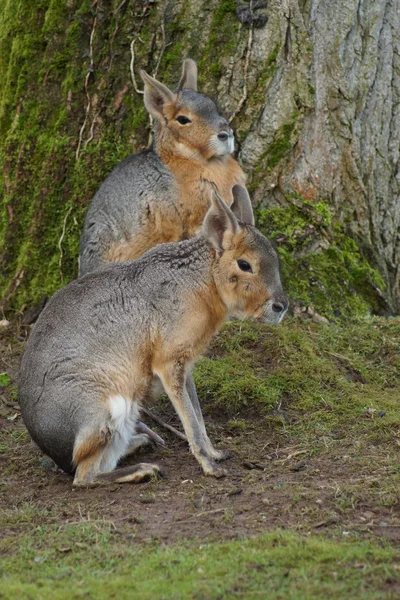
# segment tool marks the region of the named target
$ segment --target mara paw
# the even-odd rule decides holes
[[[202,465],[203,469],[205,475],[214,477],[218,479],[226,476],[227,474],[226,470],[225,470],[217,465],[217,464],[213,462],[209,462],[208,464],[204,465],[205,464]]]
[[[212,456],[215,461],[220,462],[230,459],[232,455],[231,454],[228,450],[220,450],[213,448],[212,451]]]

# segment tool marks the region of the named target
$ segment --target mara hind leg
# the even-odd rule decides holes
[[[151,429],[144,423],[140,421],[138,421],[136,427],[136,432],[142,434],[146,434],[155,445],[165,446],[165,440]]]
[[[79,487],[87,487],[110,483],[139,483],[161,475],[161,471],[158,465],[150,463],[141,463],[119,469],[115,468],[119,459],[126,455],[129,447],[121,448],[119,432],[112,433],[109,428],[103,428],[102,430],[81,435],[75,444],[73,458],[76,469],[73,485]]]
[[[88,457],[84,462],[78,465],[73,482],[74,487],[90,487],[103,484],[120,483],[140,483],[148,481],[155,477],[162,476],[161,471],[158,465],[150,463],[139,463],[135,465],[129,466],[104,473],[96,473],[96,469],[95,465],[96,459],[89,460],[93,457]]]
[[[145,446],[149,446],[154,449],[157,446],[165,447],[165,441],[157,434],[151,430],[148,426],[141,422],[137,422],[136,432],[132,439],[130,440],[129,445],[124,455],[124,456],[128,456],[135,453],[139,449]]]
[[[154,478],[162,477],[161,469],[158,465],[151,463],[138,463],[138,464],[121,468],[111,472],[99,474],[95,481],[96,484],[109,483],[139,483],[148,481]]]
[[[134,436],[130,441],[129,445],[124,455],[125,456],[129,456],[137,452],[141,448],[147,446],[151,448],[155,448],[155,443],[151,437],[145,433],[139,433],[134,435]]]

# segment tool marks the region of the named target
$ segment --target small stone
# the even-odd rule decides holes
[[[248,469],[251,470],[257,469],[258,470],[264,470],[268,465],[261,463],[257,461],[251,461],[247,460],[243,462],[243,466]]]
[[[7,327],[11,324],[10,323],[7,319],[4,319],[0,320],[0,327],[6,328]]]
[[[371,519],[375,516],[373,512],[369,511],[365,511],[363,514],[366,519]]]
[[[313,321],[317,323],[329,324],[329,320],[325,317],[321,315],[318,313],[314,313],[313,317]]]
[[[41,467],[46,471],[50,471],[54,469],[56,467],[55,462],[49,457],[45,456],[41,458],[39,462]]]
[[[144,523],[144,519],[138,516],[134,516],[129,519],[129,522],[138,524],[140,525]]]
[[[241,488],[233,488],[228,492],[228,496],[233,496],[241,494],[243,491],[243,489]]]
[[[306,469],[306,462],[303,460],[299,462],[289,469],[294,472],[298,472],[302,470]]]
[[[151,504],[155,503],[155,498],[151,497],[144,497],[139,499],[139,502],[143,504]]]
[[[244,467],[250,470],[252,470],[256,468],[254,464],[255,463],[253,463],[249,461],[244,461],[243,464]]]
[[[45,559],[45,555],[38,555],[34,557],[34,562],[38,563],[42,563]]]

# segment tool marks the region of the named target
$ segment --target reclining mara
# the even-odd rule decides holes
[[[234,149],[233,133],[226,120],[221,116],[212,100],[197,92],[197,68],[195,63],[189,59],[184,61],[183,71],[178,90],[174,92],[142,71],[145,107],[155,120],[153,147],[129,157],[115,167],[93,198],[88,210],[80,245],[80,275],[84,275],[109,262],[130,260],[141,256],[144,252],[160,243],[182,240],[197,234],[210,203],[211,189],[209,182],[213,182],[224,201],[229,205],[233,203],[232,188],[237,184],[245,185],[245,176],[238,164],[231,155]]]
[[[214,448],[207,434],[191,371],[192,365],[227,316],[255,317],[270,323],[279,323],[289,305],[281,284],[277,257],[269,242],[253,225],[253,215],[248,199],[239,193],[231,209],[218,197],[214,197],[203,223],[201,234],[191,239],[157,246],[135,261],[111,264],[72,282],[57,293],[47,305],[33,329],[21,365],[19,377],[19,398],[24,421],[34,441],[66,472],[75,472],[74,485],[88,485],[110,481],[119,482],[140,481],[160,471],[157,465],[144,463],[115,470],[119,459],[129,453],[132,446],[138,446],[137,422],[141,407],[165,390],[182,422],[191,450],[207,475],[221,476],[223,472],[215,462],[228,457],[228,453]]]

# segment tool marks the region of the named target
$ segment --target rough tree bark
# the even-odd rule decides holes
[[[292,285],[292,295],[304,303],[313,303],[324,313],[323,295],[337,298],[325,312],[340,315],[341,294],[363,298],[357,305],[349,301],[347,314],[370,311],[400,312],[399,94],[400,0],[270,0],[266,3],[229,0],[93,0],[37,0],[7,0],[0,6],[0,157],[3,176],[0,221],[1,291],[4,305],[18,309],[52,292],[76,274],[79,235],[88,201],[114,164],[130,153],[147,145],[148,121],[142,103],[139,68],[144,68],[172,86],[177,83],[182,58],[190,56],[199,62],[201,90],[215,97],[237,131],[239,158],[248,174],[255,206],[265,207],[259,211],[260,222],[287,252],[282,254],[302,271],[300,286]],[[334,290],[329,289],[330,270],[340,263]],[[381,293],[382,283],[366,263],[379,269],[386,287]],[[325,276],[318,257],[328,257]],[[290,216],[280,232],[278,220]],[[292,283],[297,271],[288,271]]]
[[[360,243],[366,255],[381,270],[388,287],[388,298],[393,310],[400,310],[400,281],[399,276],[400,254],[400,191],[399,156],[400,134],[400,3],[396,0],[346,0],[342,2],[323,0],[301,2],[287,1],[276,25],[285,44],[281,48],[279,67],[265,96],[262,113],[243,143],[241,155],[244,166],[251,172],[257,165],[266,147],[273,141],[276,130],[289,120],[300,104],[311,109],[304,114],[290,161],[271,176],[271,181],[261,187],[260,196],[266,201],[284,202],[284,196],[293,189],[312,200],[327,198],[337,217]],[[263,33],[256,31],[253,44],[262,52]],[[315,91],[311,98],[306,89],[306,82],[311,82],[310,92]]]

